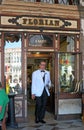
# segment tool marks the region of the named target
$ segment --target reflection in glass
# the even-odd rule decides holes
[[[51,35],[43,35],[37,34],[39,35],[36,34],[34,35],[29,35],[29,46],[32,47],[30,46],[35,47],[53,47],[53,36]]]
[[[59,56],[59,76],[60,88],[60,92],[73,92],[75,88],[75,83],[76,79],[75,74],[75,68],[74,70],[75,64],[75,56],[69,53],[60,53]]]
[[[74,36],[70,36],[62,35],[60,37],[60,51],[65,52],[74,52],[75,48],[75,45]]]
[[[21,37],[19,34],[18,36],[14,34],[9,34],[11,35],[5,35],[5,41],[4,52],[4,56],[5,70],[5,74],[6,86],[6,90],[7,94],[12,93],[18,94],[22,92],[22,82],[21,78],[22,80],[21,75],[21,46],[22,40],[21,42]]]
[[[61,4],[70,5],[68,4],[73,5],[78,5],[80,3],[79,0],[24,0],[22,1],[29,2],[41,2],[48,3],[53,4],[51,3]]]
[[[61,4],[69,4],[69,1],[67,0],[58,0],[58,3]]]

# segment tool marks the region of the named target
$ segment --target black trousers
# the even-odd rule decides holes
[[[36,97],[36,101],[35,112],[35,120],[42,120],[45,116],[46,107],[47,99],[48,95],[45,89],[45,87],[42,94],[40,97]]]

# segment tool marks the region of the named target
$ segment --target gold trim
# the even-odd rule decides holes
[[[80,32],[70,31],[65,31],[53,30],[43,30],[43,33],[61,33],[66,34],[64,33],[71,34],[80,34]],[[38,32],[39,34],[40,30],[36,30],[24,29],[11,29],[7,28],[9,29],[0,28],[0,31],[16,31],[21,32],[19,31],[24,32],[24,31],[27,32]]]
[[[61,31],[49,30],[43,30],[43,32],[52,33],[62,33],[66,34],[64,33],[73,34],[80,34],[80,32],[70,31]]]
[[[54,49],[28,49],[28,51],[43,51],[46,52],[44,51],[50,52],[54,52]]]

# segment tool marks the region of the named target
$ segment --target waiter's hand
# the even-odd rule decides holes
[[[36,95],[32,94],[32,98],[34,101],[35,97],[35,96]]]

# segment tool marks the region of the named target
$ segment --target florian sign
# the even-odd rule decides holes
[[[50,17],[46,17],[48,16],[44,17],[38,16],[39,17],[31,16],[18,16],[14,17],[10,16],[1,16],[1,25],[16,26],[21,27],[19,28],[24,27],[25,29],[25,27],[27,28],[32,27],[37,28],[35,27],[44,28],[50,28],[54,29],[59,28],[70,28],[77,29],[77,20],[71,20],[60,18]]]
[[[60,21],[58,20],[53,19],[49,19],[35,18],[23,18],[22,21],[22,25],[25,25],[23,26],[27,25],[32,26],[30,25],[35,26],[46,26],[55,27],[59,27],[60,25]],[[62,23],[61,22],[61,24],[62,24]]]

